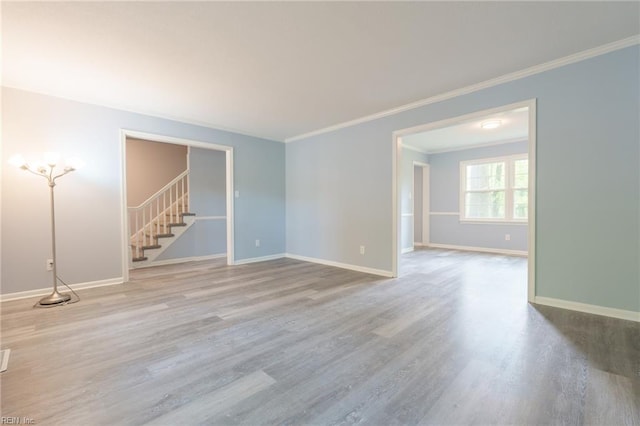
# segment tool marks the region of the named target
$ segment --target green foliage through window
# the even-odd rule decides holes
[[[461,200],[464,204],[463,209],[464,219],[512,221],[526,221],[528,217],[528,160],[525,155],[492,159],[461,162],[461,175],[464,194]]]

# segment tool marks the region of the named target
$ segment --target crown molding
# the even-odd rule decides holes
[[[33,93],[63,100],[75,102],[136,114],[177,122],[183,124],[187,124],[225,132],[277,142],[284,143],[284,140],[275,139],[271,137],[267,137],[249,132],[239,129],[229,128],[198,120],[193,120],[178,116],[162,114],[151,111],[135,110],[121,104],[110,103],[106,102],[99,102],[73,97],[63,96],[43,90],[35,90],[10,83],[2,82],[2,87],[17,90]]]
[[[425,154],[432,155],[452,152],[469,150],[472,149],[489,147],[520,142],[525,142],[529,141],[527,137],[520,137],[516,138],[506,139],[486,142],[482,142],[477,144],[466,146],[457,147],[451,148],[444,148],[435,150],[431,150],[423,151]]]
[[[587,50],[499,77],[451,91],[391,109],[288,138],[281,140],[238,129],[229,128],[200,120],[193,120],[178,116],[162,114],[151,111],[136,110],[120,104],[100,103],[94,101],[72,97],[67,97],[41,90],[34,90],[5,82],[1,83],[3,87],[39,94],[56,98],[148,116],[208,128],[214,130],[232,133],[277,142],[289,143],[359,124],[375,120],[420,107],[450,99],[547,71],[635,45],[640,44],[640,34]]]
[[[618,50],[640,44],[640,34],[580,52],[522,70],[507,74],[499,77],[434,96],[398,107],[338,124],[285,139],[284,143],[289,143],[363,123],[375,120],[424,106],[450,99],[513,81],[595,57]]]
[[[425,150],[423,150],[417,147],[416,147],[402,143],[402,148],[405,149],[417,152],[424,154],[428,154],[430,153]]]

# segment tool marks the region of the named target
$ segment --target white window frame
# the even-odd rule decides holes
[[[527,224],[529,219],[518,219],[513,217],[514,203],[514,191],[521,188],[515,188],[514,176],[514,167],[515,161],[528,159],[528,154],[517,154],[515,155],[460,161],[460,179],[459,202],[459,219],[461,223],[498,223],[521,224]],[[498,162],[505,162],[506,183],[505,188],[505,218],[466,218],[466,205],[465,203],[467,190],[466,185],[466,175],[467,167],[471,165],[478,165]]]

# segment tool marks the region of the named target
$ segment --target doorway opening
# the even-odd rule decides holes
[[[234,265],[233,200],[233,147],[121,129],[122,189],[122,270],[125,283],[129,280],[129,270],[139,267],[156,266],[165,264],[225,257],[228,265]]]
[[[522,256],[527,258],[527,300],[533,301],[535,294],[535,236],[536,104],[534,99],[397,131],[393,135],[394,170],[393,263],[393,276],[402,275],[401,256],[419,247]]]
[[[429,246],[430,236],[429,232],[430,228],[429,211],[430,213],[430,168],[428,163],[417,161],[413,161],[413,215],[411,216],[413,220],[413,248]]]

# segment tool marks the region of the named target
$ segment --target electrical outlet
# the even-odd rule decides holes
[[[235,193],[235,198],[239,198],[240,197],[240,193],[239,190],[236,190]]]
[[[52,271],[53,269],[53,263],[54,265],[53,259],[47,259],[46,262],[46,270],[48,271]]]
[[[510,241],[510,234],[505,234],[505,241]]]
[[[261,240],[257,239],[255,241],[255,247],[260,247],[260,241]]]
[[[362,245],[360,247],[360,254],[363,255],[365,254],[365,247],[366,246]]]

